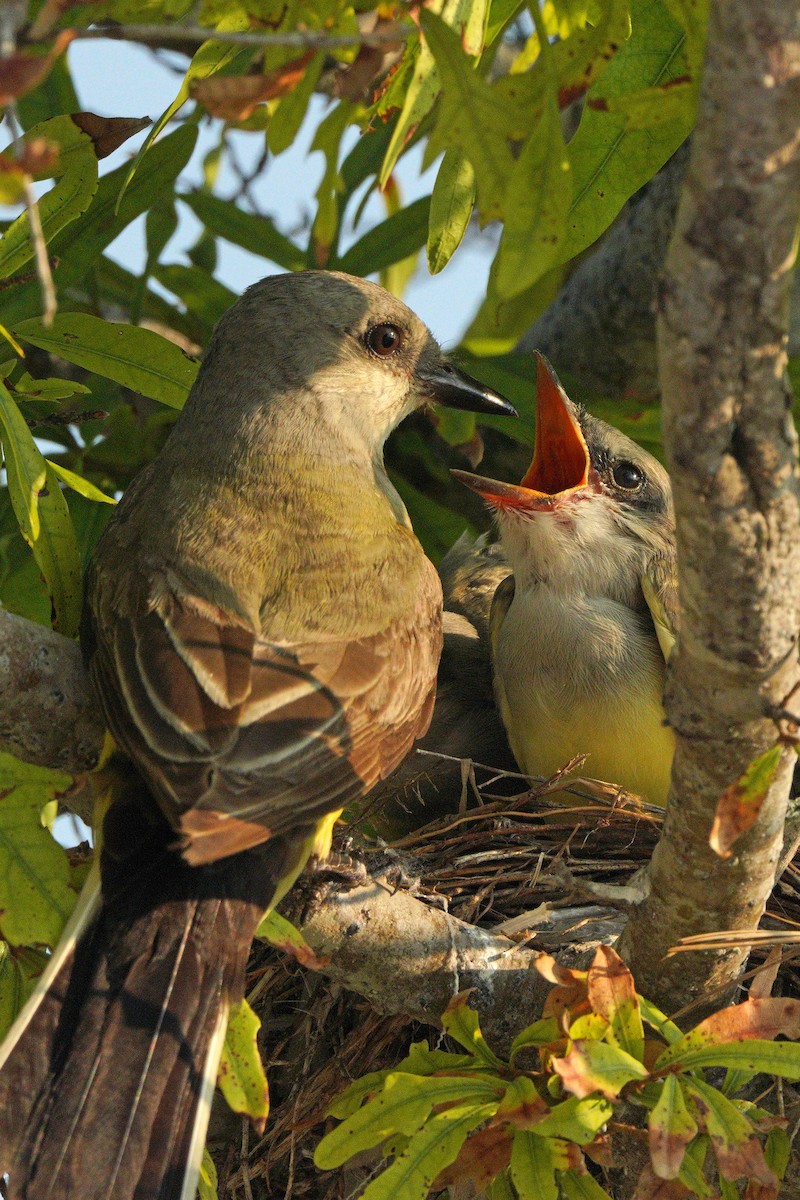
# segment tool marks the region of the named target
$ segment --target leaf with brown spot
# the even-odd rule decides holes
[[[650,1155],[654,1173],[661,1179],[675,1179],[679,1174],[688,1145],[698,1133],[698,1126],[688,1109],[683,1091],[677,1077],[670,1074],[664,1081],[659,1098],[648,1116],[648,1131]]]
[[[96,155],[99,160],[108,156],[128,139],[151,124],[151,119],[147,117],[140,118],[106,117],[86,111],[71,114],[71,118],[75,125],[90,137],[94,145]]]
[[[709,842],[713,851],[723,858],[730,857],[731,848],[739,837],[750,829],[756,821],[780,763],[784,747],[777,743],[750,763],[742,777],[727,788],[718,802]]]
[[[599,946],[588,974],[588,996],[593,1012],[605,1018],[609,1022],[608,1040],[641,1061],[644,1051],[644,1031],[633,976],[617,952],[609,946]]]
[[[667,1047],[657,1059],[655,1066],[660,1069],[672,1063],[685,1061],[687,1056],[721,1043],[736,1042],[748,1040],[771,1040],[781,1035],[793,1040],[800,1038],[800,1000],[776,997],[748,1001],[716,1012],[701,1022],[679,1040]]]
[[[192,97],[206,108],[210,115],[232,122],[243,121],[250,117],[257,106],[269,100],[284,96],[293,91],[302,79],[306,68],[316,52],[310,49],[301,56],[270,72],[258,75],[236,76],[213,76],[197,80],[190,88]]]
[[[561,1079],[565,1088],[576,1096],[584,1099],[597,1091],[610,1100],[616,1099],[625,1085],[634,1080],[642,1081],[650,1075],[641,1063],[621,1049],[603,1042],[575,1040],[565,1056],[553,1059],[552,1066]]]
[[[694,1099],[700,1125],[709,1135],[720,1173],[724,1179],[732,1180],[743,1178],[755,1181],[770,1187],[777,1187],[779,1181],[767,1164],[761,1144],[750,1122],[731,1101],[716,1089],[697,1077],[686,1077],[685,1089]]]
[[[254,936],[267,941],[273,946],[293,958],[301,965],[312,970],[320,970],[327,966],[330,960],[329,956],[318,956],[307,943],[298,929],[285,918],[272,909],[263,919],[257,929]]]

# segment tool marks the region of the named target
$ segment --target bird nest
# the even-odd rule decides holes
[[[648,862],[659,835],[662,812],[602,782],[558,776],[539,783],[469,763],[460,770],[458,787],[450,786],[451,810],[387,844],[366,832],[378,824],[374,810],[339,828],[334,849],[363,861],[371,874],[380,875],[458,918],[552,954],[615,941],[634,894],[628,881]],[[248,1122],[216,1110],[210,1140],[219,1175],[219,1198],[345,1200],[360,1194],[370,1170],[363,1163],[323,1175],[313,1164],[313,1151],[324,1129],[328,1102],[358,1076],[397,1064],[413,1040],[442,1038],[437,1032],[404,1016],[379,1013],[367,1000],[263,944],[256,944],[249,963],[248,996],[262,1022],[262,1039],[271,1091],[271,1112],[264,1136],[255,1135]],[[776,887],[762,926],[773,937],[800,931],[800,871],[791,864]],[[800,995],[800,964],[789,953],[782,966],[783,994]],[[407,791],[398,799],[424,818],[418,794]],[[750,964],[756,969],[765,957],[766,948],[755,949]]]

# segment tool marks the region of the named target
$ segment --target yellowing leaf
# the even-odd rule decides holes
[[[218,1179],[216,1167],[206,1147],[204,1148],[198,1183],[198,1200],[218,1200]]]
[[[569,1165],[565,1161],[562,1165],[557,1148],[552,1139],[540,1137],[533,1133],[520,1130],[515,1133],[511,1157],[510,1172],[519,1200],[558,1200],[559,1191],[555,1176],[556,1164],[560,1163],[559,1170]]]
[[[262,1132],[269,1110],[269,1090],[257,1044],[257,1035],[261,1022],[245,999],[230,1014],[218,1071],[218,1084],[227,1102],[233,1111],[248,1116]]]
[[[648,1119],[649,1143],[651,1161],[656,1175],[663,1179],[674,1179],[679,1175],[688,1143],[694,1138],[698,1131],[698,1127],[688,1110],[679,1081],[674,1075],[668,1075],[664,1081],[659,1098],[650,1113]]]
[[[783,751],[781,744],[777,743],[750,763],[742,777],[726,789],[718,803],[709,840],[710,847],[721,857],[728,857],[736,840],[751,828],[755,822],[780,764]]]
[[[117,500],[103,492],[88,480],[57,463],[47,459],[46,462],[56,475],[60,479],[76,492],[93,501],[115,505]]]
[[[605,1017],[609,1024],[607,1039],[610,1043],[624,1050],[638,1060],[642,1059],[644,1047],[644,1031],[633,976],[617,952],[609,946],[600,946],[596,953],[588,975],[589,1000],[594,1012]]]
[[[294,925],[272,909],[262,920],[255,932],[255,937],[268,941],[270,944],[288,954],[304,966],[313,970],[322,968],[329,960],[317,956]]]
[[[565,1088],[580,1098],[589,1096],[594,1092],[598,1092],[610,1099],[615,1099],[626,1084],[634,1080],[642,1080],[648,1076],[648,1071],[640,1062],[625,1052],[603,1042],[575,1040],[565,1056],[553,1059],[552,1065],[560,1077]]]

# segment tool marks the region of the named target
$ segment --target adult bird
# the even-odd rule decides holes
[[[516,759],[526,774],[549,776],[577,754],[589,754],[586,768],[591,775],[617,783],[657,806],[666,804],[675,742],[662,707],[665,662],[674,643],[677,624],[676,550],[670,481],[661,464],[630,439],[570,401],[546,359],[538,355],[535,453],[521,485],[511,485],[457,470],[454,475],[483,498],[496,514],[502,546],[513,572],[494,592],[489,625],[496,700]]]
[[[485,412],[514,412],[508,403],[449,364],[422,321],[380,287],[342,274],[307,272],[269,278],[249,289],[217,325],[190,396],[162,453],[131,483],[98,544],[87,580],[82,638],[85,658],[115,742],[135,766],[107,812],[102,832],[102,905],[87,902],[33,1001],[12,1030],[0,1072],[0,1171],[11,1174],[7,1195],[16,1200],[192,1200],[227,1013],[243,994],[246,959],[255,927],[295,880],[311,854],[326,855],[336,814],[395,768],[430,720],[441,641],[441,588],[383,466],[382,447],[390,431],[411,411],[434,402]]]

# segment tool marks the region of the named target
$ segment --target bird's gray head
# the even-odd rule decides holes
[[[250,287],[218,323],[187,409],[193,410],[195,422],[209,404],[218,409],[220,396],[235,396],[236,406],[259,421],[279,402],[281,422],[291,422],[293,408],[297,410],[298,427],[322,422],[348,439],[378,450],[393,427],[414,409],[433,402],[476,411],[514,413],[512,406],[496,393],[451,365],[425,325],[406,305],[376,284],[338,272],[306,271],[269,277]]]
[[[656,459],[615,428],[594,417],[570,401],[545,357],[537,356],[537,410],[534,460],[520,485],[511,485],[458,471],[453,473],[486,501],[496,514],[504,547],[518,580],[545,580],[568,591],[577,590],[620,597],[638,586],[644,563],[655,556],[673,552],[674,520],[669,476]]]

